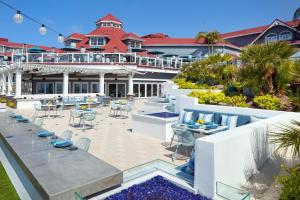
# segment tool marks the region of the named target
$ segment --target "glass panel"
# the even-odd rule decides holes
[[[81,92],[80,89],[80,83],[74,83],[74,93],[80,93]]]
[[[118,97],[117,95],[118,99],[120,97],[125,97],[126,95],[125,84],[119,84],[117,85],[118,87]]]
[[[226,199],[235,200],[250,200],[250,196],[249,192],[236,188],[233,187],[220,182],[217,182],[216,185],[216,194],[221,197]]]
[[[154,84],[152,85],[153,89],[153,96],[157,96],[157,84]]]
[[[88,83],[82,83],[81,88],[82,86],[81,91],[83,93],[88,93]]]
[[[92,83],[92,91],[90,92],[94,93],[98,93],[99,91],[99,84],[97,83]]]
[[[116,97],[116,84],[109,84],[109,96],[112,97]]]
[[[160,83],[159,86],[158,95],[161,96],[162,94],[162,85]]]
[[[45,89],[45,93],[48,94],[53,94],[54,90],[53,91],[54,87],[53,89],[53,83],[46,83],[45,86],[46,86]]]
[[[63,92],[63,84],[61,83],[56,83],[56,93],[58,94],[62,94]]]
[[[133,86],[133,90],[135,97],[139,97],[139,85],[138,84],[134,84]]]
[[[37,83],[37,93],[40,94],[45,93],[44,87],[45,87],[44,83]]]
[[[151,86],[153,86],[151,84],[147,84],[147,97],[151,97],[151,96],[152,90],[151,92],[152,88]]]
[[[140,97],[145,97],[145,84],[140,84]]]

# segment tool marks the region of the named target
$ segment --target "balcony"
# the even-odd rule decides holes
[[[135,53],[58,53],[47,52],[43,53],[23,53],[19,54],[13,53],[12,56],[12,62],[29,63],[44,63],[51,64],[51,63],[55,64],[59,63],[64,64],[70,64],[74,63],[75,64],[108,65],[117,64],[136,65],[139,67],[178,70],[186,63],[182,58],[172,57],[168,58],[152,57],[145,57],[139,56]]]

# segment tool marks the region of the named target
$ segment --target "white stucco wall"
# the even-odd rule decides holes
[[[214,198],[216,194],[216,182],[221,182],[234,187],[240,188],[242,184],[244,184],[250,176],[258,171],[263,164],[270,156],[274,151],[274,145],[269,144],[267,136],[267,132],[277,130],[279,123],[287,123],[293,119],[300,119],[300,113],[287,112],[256,109],[224,106],[198,104],[196,98],[184,96],[176,96],[176,110],[179,111],[185,108],[205,111],[220,112],[235,114],[250,115],[267,118],[256,122],[208,136],[197,139],[195,146],[195,173],[194,188],[200,193],[210,198]]]

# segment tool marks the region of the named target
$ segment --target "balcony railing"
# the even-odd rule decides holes
[[[58,53],[47,52],[43,53],[29,53],[15,54],[17,53],[12,54],[12,62],[33,63],[70,63],[81,64],[85,63],[104,64],[135,64],[141,67],[150,67],[172,69],[180,69],[185,63],[182,58],[174,57],[167,58],[153,57],[145,57],[139,56],[135,53]]]

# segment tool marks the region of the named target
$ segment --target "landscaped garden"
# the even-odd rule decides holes
[[[275,110],[300,111],[300,60],[289,59],[295,52],[294,48],[283,42],[265,44],[252,45],[244,49],[239,60],[231,55],[223,54],[212,55],[207,58],[191,64],[184,66],[181,72],[173,81],[182,89],[208,89],[201,91],[192,91],[189,95],[198,98],[200,104],[208,104],[225,105]],[[222,90],[220,93],[214,91],[214,89],[218,89]]]
[[[18,196],[17,192],[15,191],[14,187],[11,182],[8,176],[7,175],[5,170],[0,161],[0,199],[7,200],[14,200],[21,199]]]

